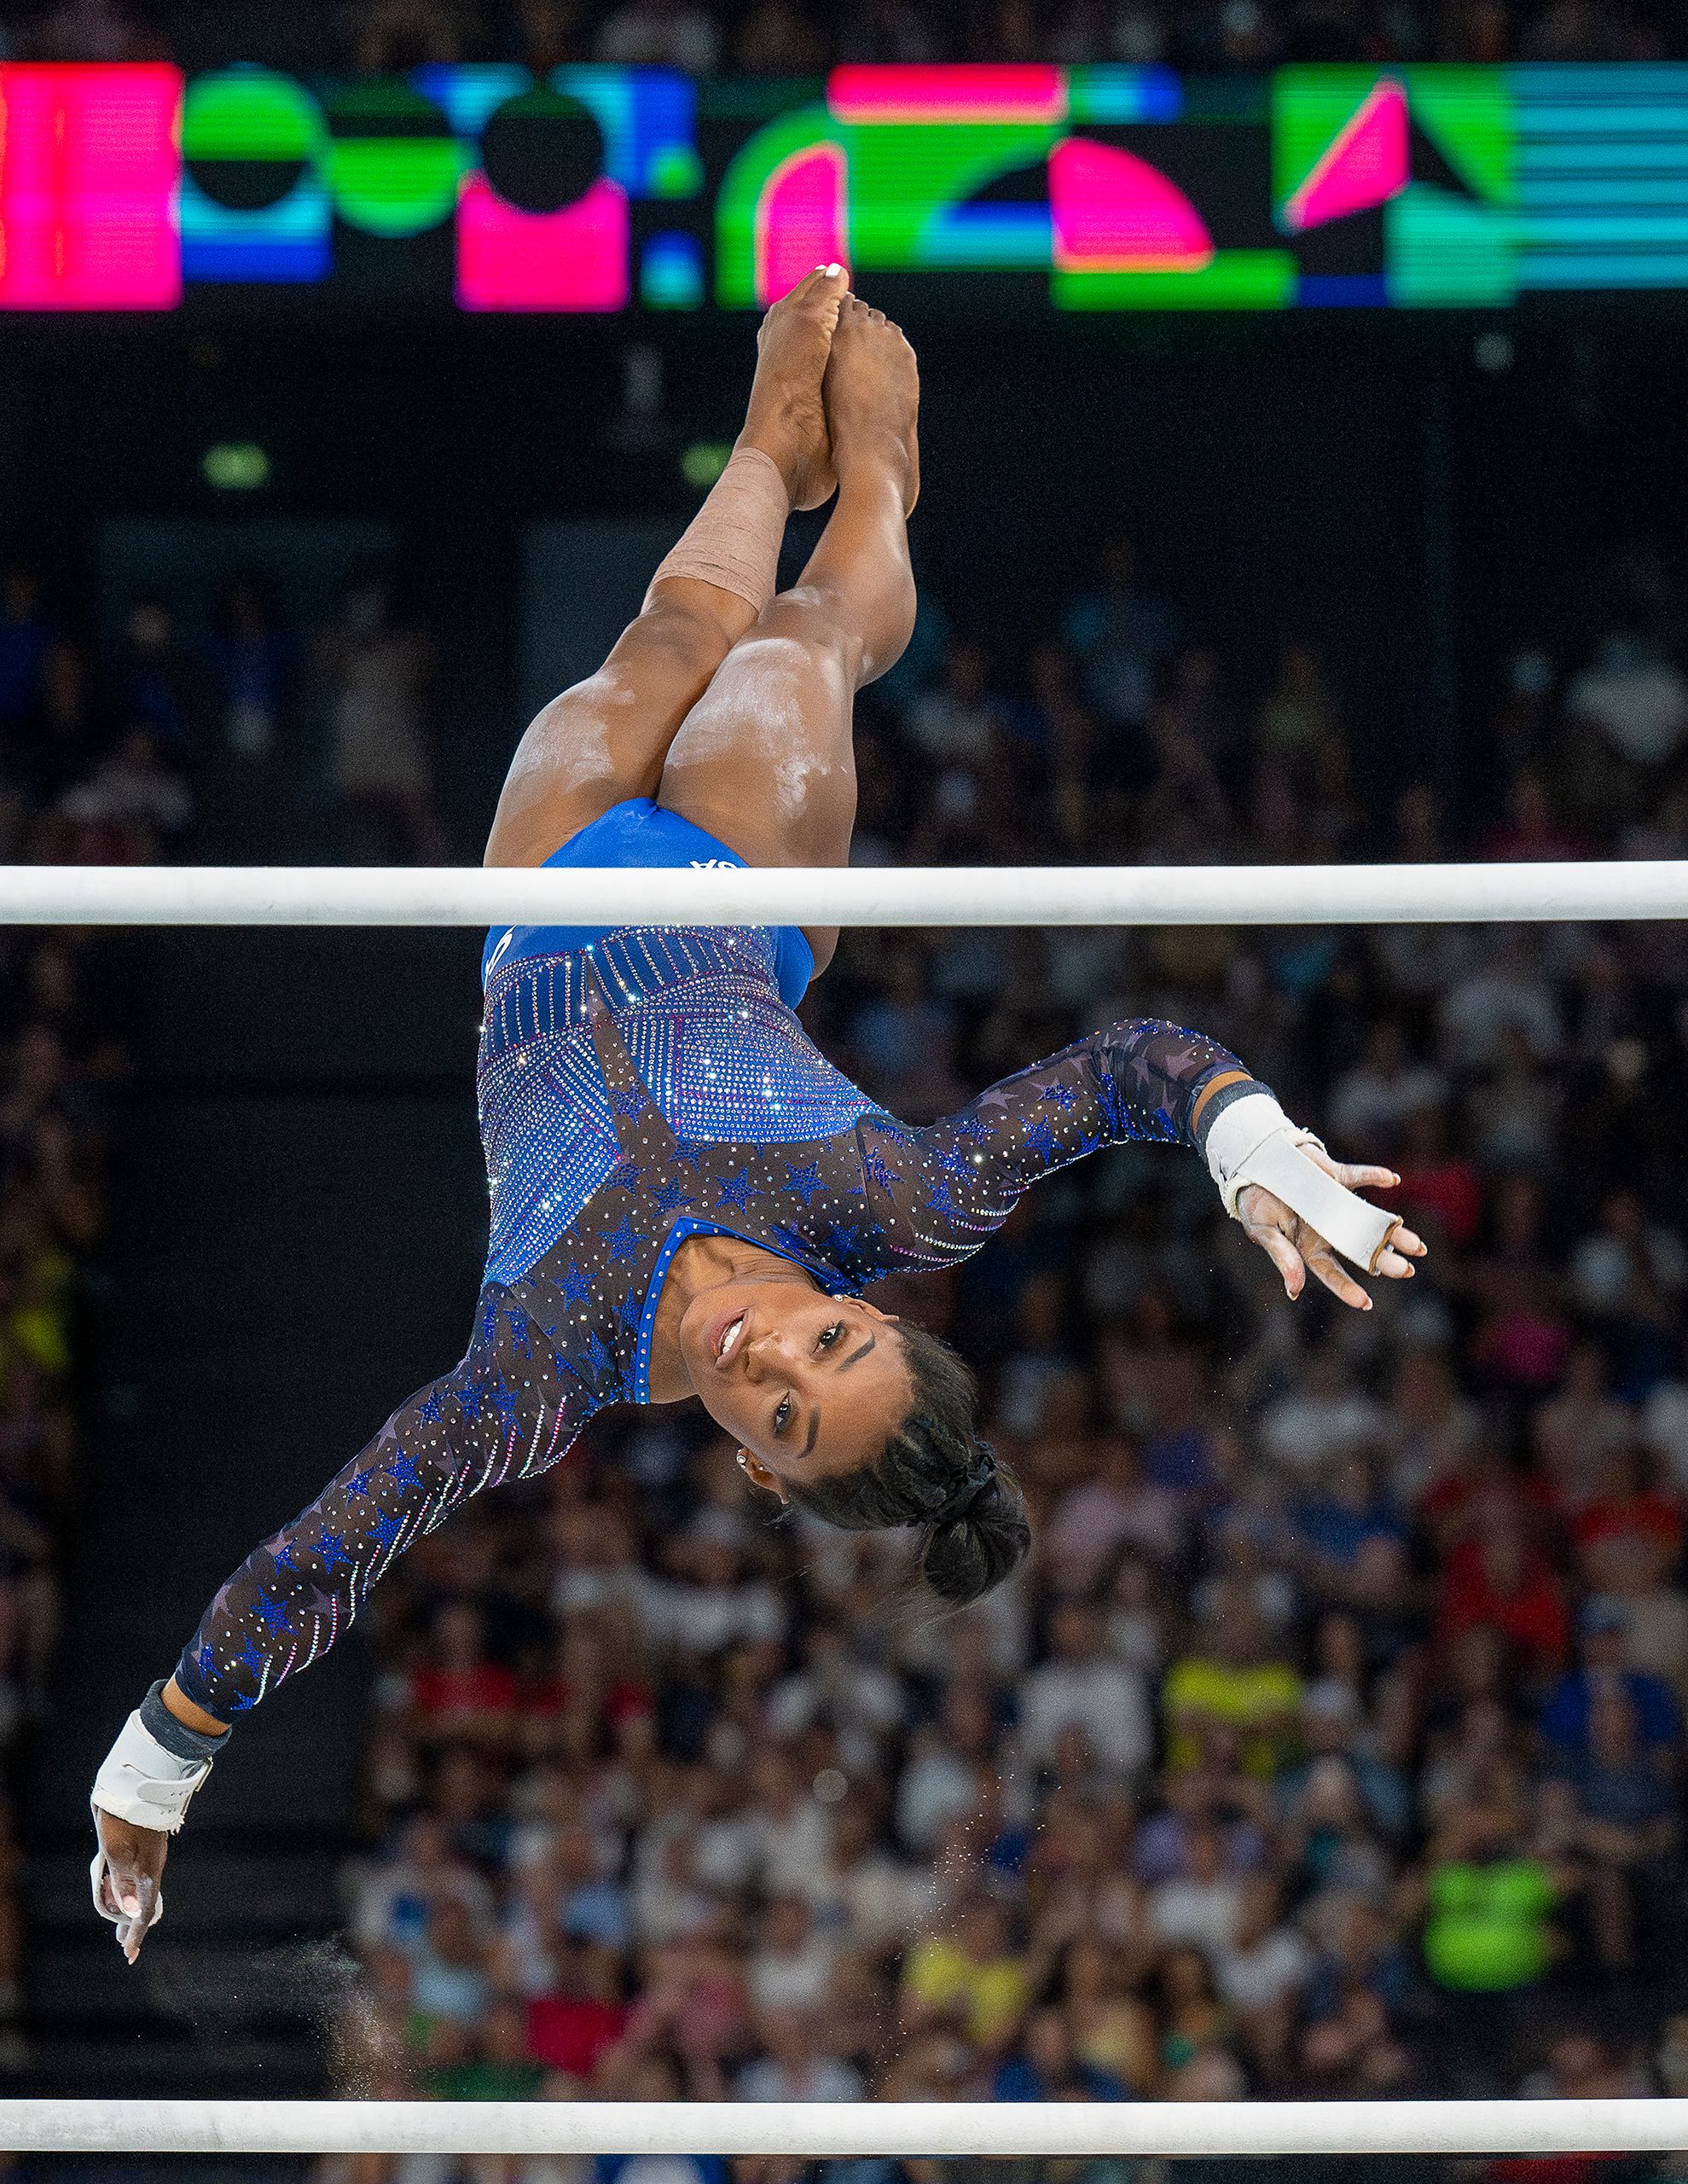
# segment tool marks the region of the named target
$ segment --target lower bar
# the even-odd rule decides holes
[[[1221,2156],[1655,2152],[1688,2149],[1688,2101],[1665,2100],[1353,2101],[1215,2104],[794,2104],[191,2100],[0,2100],[0,2149],[16,2152],[208,2153],[694,2154],[726,2156]]]

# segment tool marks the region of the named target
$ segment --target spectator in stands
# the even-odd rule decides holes
[[[1578,1664],[1562,1676],[1547,1696],[1540,1717],[1540,1732],[1555,1757],[1568,1763],[1588,1757],[1592,1711],[1598,1697],[1610,1691],[1621,1696],[1633,1710],[1635,1740],[1662,1770],[1673,1767],[1682,1735],[1681,1715],[1675,1696],[1665,1681],[1627,1665],[1625,1642],[1627,1618],[1621,1602],[1600,1595],[1587,1600],[1578,1615]]]
[[[1530,1856],[1523,1843],[1519,1814],[1506,1802],[1486,1800],[1464,1805],[1451,1814],[1430,1845],[1425,1879],[1427,1908],[1423,1948],[1427,1970],[1444,1996],[1447,2068],[1455,2083],[1479,2087],[1501,2082],[1518,2023],[1517,2001],[1545,1978],[1558,1943],[1551,1920],[1563,1894],[1564,1879],[1540,1858]]]
[[[321,659],[328,682],[334,746],[333,778],[346,816],[348,857],[351,862],[432,863],[442,854],[443,838],[435,804],[432,752],[432,708],[438,664],[432,641],[421,628],[402,612],[395,586],[384,572],[361,579],[346,595],[339,621],[324,635]]]
[[[1115,726],[1140,726],[1146,720],[1160,668],[1175,653],[1180,638],[1180,620],[1170,602],[1140,583],[1135,548],[1129,538],[1117,533],[1104,547],[1098,590],[1076,599],[1068,610],[1064,636],[1082,667],[1085,695],[1104,720]]]
[[[293,665],[291,644],[264,585],[251,574],[237,574],[226,585],[218,603],[217,626],[209,654],[221,718],[221,737],[227,750],[243,764],[258,764],[272,755],[289,700]]]
[[[1244,1773],[1268,1778],[1291,1748],[1302,1691],[1301,1680],[1291,1664],[1272,1654],[1270,1641],[1255,1605],[1233,1589],[1220,1598],[1194,1649],[1172,1666],[1162,1688],[1162,1706],[1167,1722],[1169,1758],[1175,1769],[1194,1769],[1216,1745],[1233,1743]]]
[[[666,66],[700,76],[714,73],[721,55],[720,31],[705,9],[682,0],[679,5],[664,4],[664,0],[622,0],[603,22],[595,44],[596,58],[624,65]]]
[[[33,713],[41,699],[45,659],[54,635],[44,608],[39,575],[28,561],[13,556],[0,566],[0,731],[9,741]]]
[[[1023,1751],[1030,1763],[1053,1766],[1064,1733],[1075,1728],[1083,1734],[1090,1757],[1103,1771],[1128,1780],[1146,1768],[1152,1756],[1152,1730],[1149,1707],[1140,1676],[1107,1653],[1103,1618],[1093,1607],[1075,1601],[1058,1607],[1052,1624],[1050,1658],[1028,1676],[1022,1687],[1020,1729]]]

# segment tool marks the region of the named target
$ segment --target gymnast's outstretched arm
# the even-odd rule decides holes
[[[1328,1214],[1341,1248],[1375,1273],[1401,1279],[1425,1247],[1408,1229],[1350,1197],[1360,1188],[1387,1188],[1398,1179],[1384,1167],[1334,1164],[1316,1141],[1287,1123],[1269,1091],[1235,1056],[1205,1036],[1157,1019],[1117,1022],[992,1087],[966,1107],[919,1131],[885,1130],[864,1121],[868,1198],[878,1228],[876,1271],[950,1263],[970,1255],[1006,1217],[1024,1190],[1052,1172],[1108,1145],[1145,1140],[1185,1145],[1204,1155],[1233,1213],[1278,1267],[1290,1297],[1298,1296],[1309,1270],[1346,1304],[1366,1310],[1370,1298],[1339,1263],[1331,1243],[1310,1217]]]
[[[474,1341],[459,1367],[412,1397],[307,1507],[256,1549],[218,1590],[167,1684],[155,1687],[125,1727],[97,1780],[93,1799],[101,1848],[95,1862],[96,1900],[132,1962],[161,1904],[159,1885],[169,1840],[229,1725],[289,1676],[321,1657],[351,1625],[369,1590],[397,1556],[463,1502],[488,1487],[548,1469],[569,1447],[589,1403],[588,1391],[566,1374],[510,1292],[490,1284],[480,1298]]]

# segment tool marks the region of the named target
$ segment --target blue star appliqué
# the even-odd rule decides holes
[[[584,1354],[594,1374],[601,1373],[611,1362],[610,1354],[595,1328],[589,1331],[584,1348]]]
[[[787,1160],[782,1163],[786,1170],[788,1188],[801,1198],[806,1211],[809,1207],[812,1196],[822,1188],[820,1176],[820,1163],[818,1159],[801,1167]]]
[[[408,1454],[401,1453],[398,1456],[389,1461],[386,1468],[388,1476],[399,1486],[421,1489],[422,1478],[415,1460]]]
[[[928,1194],[927,1206],[943,1218],[954,1223],[959,1218],[959,1211],[948,1185],[941,1182],[935,1185]]]
[[[1053,1133],[1047,1121],[1041,1118],[1027,1129],[1024,1141],[1026,1147],[1047,1165],[1053,1161],[1056,1154],[1056,1142]]]
[[[893,1189],[899,1179],[897,1173],[889,1168],[878,1151],[874,1150],[866,1154],[862,1166],[871,1180],[881,1188],[888,1191]]]
[[[343,1534],[325,1531],[315,1542],[316,1551],[322,1556],[327,1571],[331,1573],[339,1566],[352,1564],[354,1559],[347,1549]]]
[[[362,1498],[367,1497],[369,1492],[370,1482],[379,1475],[374,1468],[368,1468],[353,1476],[347,1483],[346,1491],[354,1497]]]
[[[623,1295],[618,1311],[618,1322],[623,1330],[630,1333],[637,1331],[642,1315],[641,1299],[633,1291],[629,1290]]]
[[[272,1559],[276,1570],[296,1576],[303,1574],[293,1558],[293,1553],[292,1543],[288,1542],[272,1553]]]
[[[770,1233],[776,1244],[798,1258],[806,1258],[812,1247],[809,1239],[801,1232],[786,1224],[775,1224]]]
[[[765,1194],[754,1189],[750,1182],[750,1170],[748,1164],[734,1176],[716,1178],[718,1194],[716,1203],[717,1208],[729,1205],[741,1211],[747,1211],[749,1198]]]
[[[195,1669],[201,1679],[208,1684],[214,1681],[219,1672],[212,1649],[208,1642],[200,1646],[194,1656]]]
[[[937,1166],[945,1173],[960,1177],[970,1176],[973,1171],[973,1164],[970,1157],[958,1147],[951,1145],[945,1147],[937,1156]]]
[[[566,1300],[571,1304],[581,1302],[590,1294],[590,1282],[582,1273],[577,1263],[571,1259],[562,1277],[561,1287]]]
[[[374,1530],[373,1541],[379,1550],[385,1551],[391,1548],[398,1538],[403,1529],[403,1519],[382,1514],[378,1519]]]
[[[463,1417],[471,1423],[479,1422],[484,1392],[479,1382],[471,1380],[465,1383],[458,1391],[458,1399]]]
[[[505,1312],[509,1326],[513,1347],[518,1355],[531,1362],[532,1354],[531,1340],[532,1324],[525,1312],[519,1307],[508,1307]]]
[[[279,1631],[291,1635],[293,1626],[286,1603],[261,1594],[254,1604],[255,1611],[271,1632]]]
[[[635,1258],[639,1249],[639,1240],[629,1217],[624,1219],[616,1229],[606,1233],[605,1240],[608,1244],[611,1263]]]
[[[593,1380],[581,1362],[560,1350],[556,1354],[554,1361],[560,1374],[567,1374],[578,1388],[588,1395],[595,1397],[596,1391]]]
[[[495,1339],[500,1308],[496,1298],[489,1296],[483,1309],[481,1338],[483,1342],[490,1343]]]
[[[270,1655],[248,1635],[243,1639],[240,1657],[241,1663],[255,1675],[260,1675],[270,1664]]]
[[[619,1162],[606,1178],[603,1188],[634,1188],[645,1171],[647,1164],[641,1164],[625,1159]]]
[[[676,1140],[670,1159],[672,1163],[693,1165],[700,1175],[711,1148],[707,1143]]]
[[[1077,1095],[1071,1087],[1063,1081],[1058,1079],[1045,1087],[1040,1094],[1041,1101],[1059,1106],[1064,1112],[1070,1112],[1077,1104]]]
[[[669,1182],[658,1186],[653,1194],[656,1205],[664,1214],[671,1213],[690,1202],[692,1194],[687,1187],[676,1182]]]
[[[616,1115],[623,1119],[629,1120],[638,1118],[644,1111],[644,1099],[637,1093],[629,1093],[617,1089],[612,1092],[612,1103]]]
[[[860,1228],[832,1223],[829,1223],[827,1234],[827,1244],[831,1255],[841,1259],[847,1258],[856,1247],[857,1239],[861,1233]]]
[[[443,1397],[439,1389],[436,1388],[429,1392],[426,1402],[421,1406],[418,1414],[422,1422],[436,1425],[442,1423],[444,1419]]]

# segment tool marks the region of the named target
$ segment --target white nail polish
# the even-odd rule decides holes
[[[836,262],[828,264],[823,269],[827,276],[835,276],[840,274],[843,270],[841,265]]]

